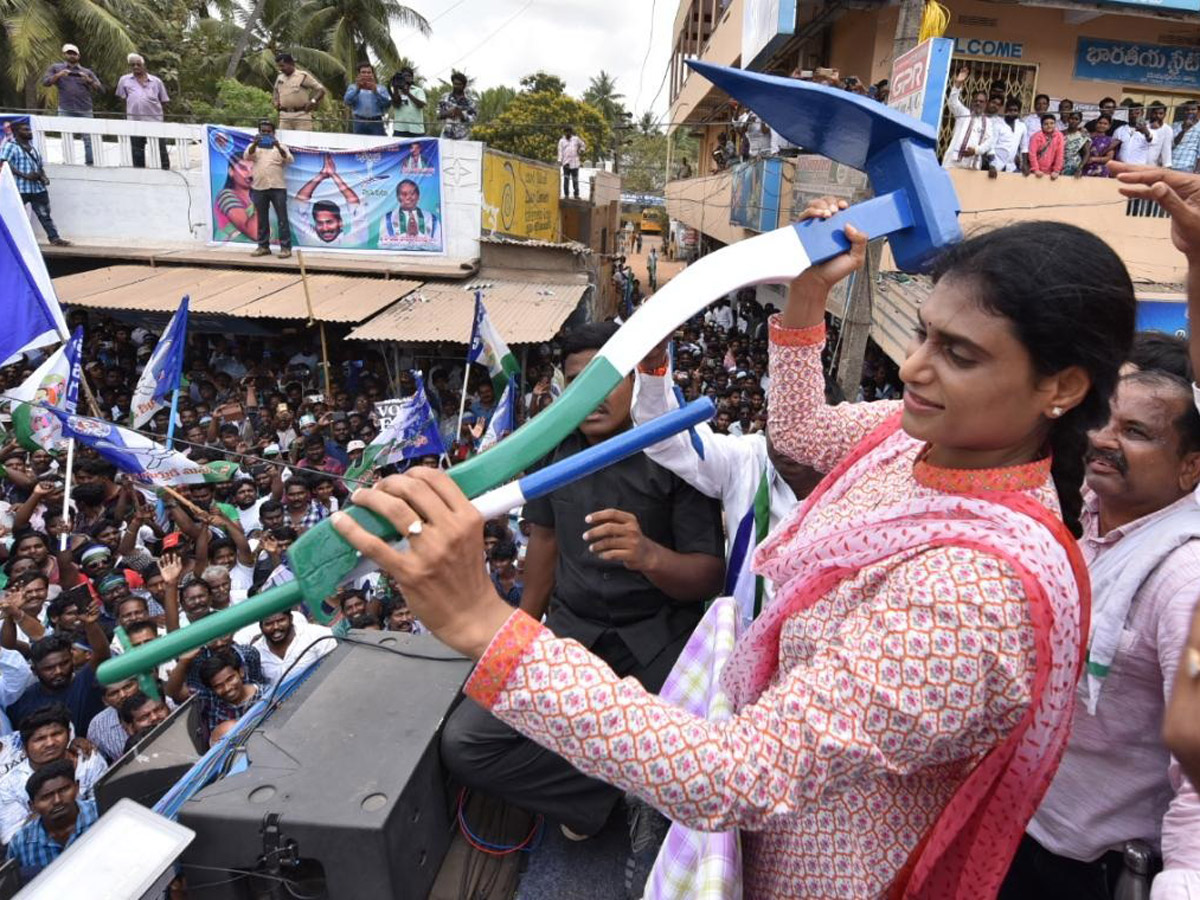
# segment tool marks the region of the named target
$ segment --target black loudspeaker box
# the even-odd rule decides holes
[[[438,751],[439,730],[470,670],[471,663],[428,635],[354,630],[342,641],[246,740],[243,755],[223,778],[203,788],[180,809],[179,821],[197,835],[181,858],[190,900],[257,900],[276,897],[321,900],[426,898],[443,861],[455,822]]]

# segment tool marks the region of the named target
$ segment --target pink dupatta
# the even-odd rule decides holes
[[[1088,625],[1090,587],[1083,559],[1071,534],[1057,517],[1023,493],[1002,491],[915,499],[847,519],[798,546],[792,546],[799,525],[816,506],[835,500],[867,470],[912,449],[913,440],[899,429],[899,413],[866,438],[821,484],[780,530],[757,548],[755,570],[783,586],[775,602],[743,634],[722,674],[723,685],[738,709],[754,702],[770,684],[778,668],[782,625],[861,569],[907,551],[950,545],[977,549],[1007,562],[1021,578],[1035,634],[1035,668],[1032,706],[1008,737],[984,756],[970,772],[892,884],[890,897],[964,900],[996,896],[1027,823],[1049,785],[1067,742]]]

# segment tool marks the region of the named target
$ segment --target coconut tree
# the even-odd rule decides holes
[[[322,47],[339,61],[348,80],[352,78],[358,62],[374,58],[389,70],[397,70],[402,58],[391,36],[391,27],[412,28],[424,35],[432,33],[428,21],[415,10],[395,0],[305,0],[300,5],[299,14],[304,24],[302,35],[308,45]]]
[[[136,51],[135,41],[126,24],[143,6],[140,0],[0,0],[0,19],[6,39],[3,49],[9,78],[16,89],[24,92],[26,108],[35,108],[40,75],[48,65],[60,58],[60,48],[65,41],[81,44],[88,65],[109,76],[124,70],[126,54]]]

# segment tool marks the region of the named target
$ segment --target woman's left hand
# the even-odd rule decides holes
[[[484,568],[483,519],[448,475],[438,470],[418,466],[404,475],[390,476],[371,489],[359,489],[351,496],[354,504],[373,511],[390,522],[400,535],[408,537],[408,548],[402,552],[366,531],[349,516],[339,512],[333,516],[334,528],[353,546],[395,579],[415,616],[448,646],[472,658],[479,658],[513,611],[497,594]],[[420,530],[414,534],[408,529],[419,520]]]

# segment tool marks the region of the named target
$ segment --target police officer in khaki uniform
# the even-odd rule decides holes
[[[281,130],[313,131],[312,113],[326,93],[325,89],[317,79],[310,73],[297,69],[292,54],[280,53],[275,57],[280,72],[274,84],[273,105],[279,112],[279,126]]]

